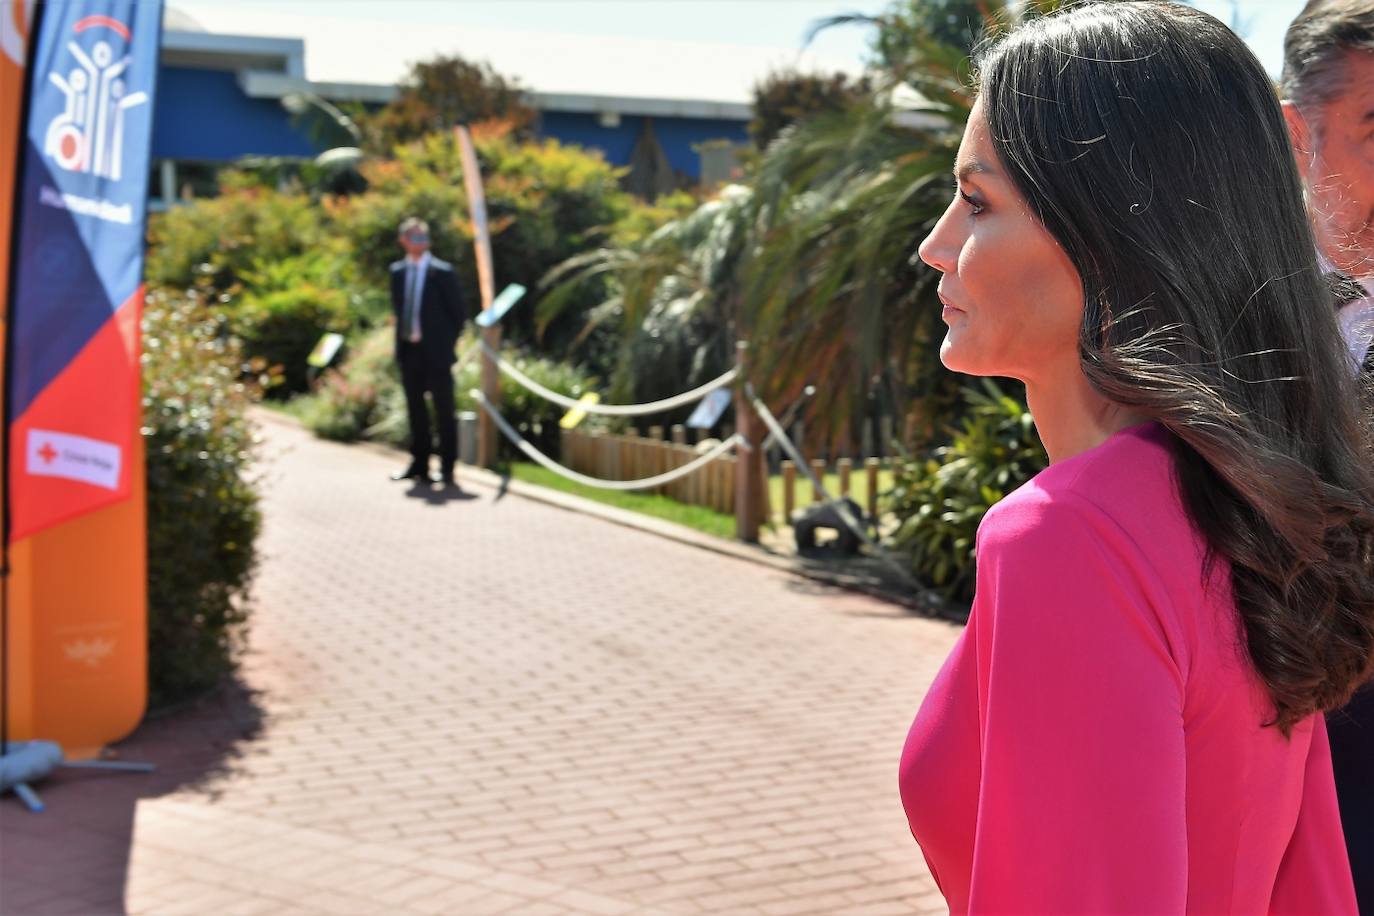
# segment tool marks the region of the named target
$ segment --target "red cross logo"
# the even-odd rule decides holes
[[[45,442],[40,450],[38,450],[38,455],[43,459],[45,464],[50,464],[58,457],[58,453],[49,442]]]

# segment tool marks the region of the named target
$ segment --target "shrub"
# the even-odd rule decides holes
[[[148,297],[143,324],[143,434],[147,452],[150,698],[155,706],[177,701],[215,686],[234,666],[236,649],[247,618],[245,595],[256,561],[255,542],[260,526],[259,501],[249,474],[254,455],[253,437],[245,414],[254,392],[242,379],[242,362],[234,342],[220,334],[220,326],[197,297],[154,290]]]
[[[323,332],[347,332],[354,320],[350,306],[356,300],[350,297],[351,272],[347,261],[327,253],[314,252],[272,261],[257,260],[240,274],[244,290],[223,313],[232,333],[241,338],[247,356],[260,358],[277,371],[282,383],[269,391],[276,396],[287,396],[305,391],[308,383],[307,357]]]
[[[221,196],[173,208],[150,216],[145,274],[149,287],[162,286],[184,289],[203,284],[218,293],[228,293],[254,263],[294,256],[318,249],[323,238],[322,211],[307,194],[279,191],[252,185],[253,178],[229,172],[222,177]]]
[[[935,449],[928,456],[906,462],[895,470],[893,488],[887,493],[885,510],[894,513],[901,522],[891,538],[893,546],[909,555],[913,572],[917,579],[938,589],[948,598],[970,601],[974,583],[974,553],[977,528],[990,507],[1046,467],[1047,459],[1024,401],[1003,392],[993,381],[984,379],[980,386],[963,389],[968,411],[950,443]]]

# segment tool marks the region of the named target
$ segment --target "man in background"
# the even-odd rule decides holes
[[[456,344],[465,318],[453,265],[431,256],[428,224],[413,216],[403,221],[399,229],[399,242],[406,256],[391,265],[391,298],[396,320],[396,356],[406,400],[411,444],[411,461],[406,470],[392,476],[394,480],[427,479],[455,488],[454,468],[457,452],[457,434],[452,371]],[[438,427],[440,469],[432,474],[429,465],[434,446],[425,394],[429,393]]]
[[[1309,208],[1323,268],[1331,272],[1337,295],[1338,318],[1355,366],[1364,366],[1367,379],[1374,383],[1371,343],[1374,338],[1374,0],[1311,0],[1286,31],[1282,83],[1284,112],[1308,195]],[[1327,720],[1340,809],[1361,913],[1374,914],[1374,685],[1362,687],[1344,709],[1329,713]]]

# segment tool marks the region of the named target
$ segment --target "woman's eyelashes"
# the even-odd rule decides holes
[[[972,197],[961,189],[958,189],[957,193],[962,200],[970,207],[971,215],[975,216],[983,212],[985,208],[984,204]]]

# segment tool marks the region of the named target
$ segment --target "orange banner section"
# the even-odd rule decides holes
[[[16,174],[20,143],[20,118],[24,79],[30,3],[0,2],[0,64],[0,316],[8,317],[8,285],[14,201],[16,197]]]
[[[21,113],[32,2],[2,2],[0,6],[0,375],[4,371],[5,338],[8,334],[10,257],[16,195],[17,166],[21,143]],[[11,589],[6,658],[0,658],[0,677],[7,678],[7,690],[1,691],[7,702],[9,738],[16,738],[27,731],[32,718],[28,702],[32,677],[26,628],[20,626]],[[7,499],[6,482],[0,473],[0,501]]]

